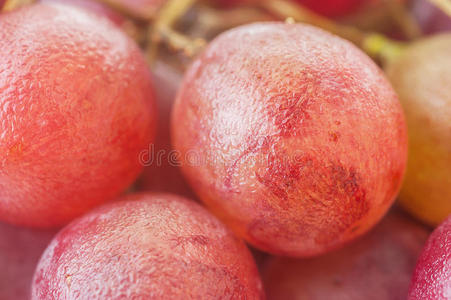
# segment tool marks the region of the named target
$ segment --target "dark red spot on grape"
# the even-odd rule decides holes
[[[284,224],[281,219],[277,222],[266,217],[271,215],[271,210],[261,214],[262,220],[254,220],[248,228],[248,234],[260,244],[265,240],[263,233],[268,231],[268,227],[275,228],[283,227],[284,237],[279,236],[278,230],[271,230],[271,236],[276,236],[289,240],[290,236],[306,236],[314,239],[317,244],[329,244],[338,235],[348,230],[359,230],[355,223],[361,220],[368,212],[370,207],[366,198],[366,192],[362,186],[360,176],[354,168],[346,168],[339,164],[334,163],[317,161],[307,155],[297,157],[296,161],[283,162],[284,152],[269,156],[269,163],[261,174],[256,172],[257,180],[266,187],[270,194],[278,199],[277,204],[288,211],[290,207],[301,204],[304,208],[304,216],[299,216],[299,224]],[[350,229],[351,225],[355,228]]]
[[[275,124],[279,127],[280,131],[280,135],[283,137],[287,137],[291,136],[303,125],[305,121],[311,119],[310,115],[307,110],[312,101],[308,98],[305,98],[304,93],[307,91],[301,91],[298,96],[296,94],[294,98],[287,101],[276,101],[281,103],[279,107],[270,114],[275,120]]]
[[[339,138],[339,133],[335,132],[331,132],[329,133],[330,141],[335,142],[337,142]]]

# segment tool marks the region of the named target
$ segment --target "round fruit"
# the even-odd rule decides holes
[[[268,299],[278,299],[291,300],[298,299],[321,300],[325,299],[346,300],[359,300],[363,299],[372,300],[402,300],[406,299],[411,278],[415,265],[416,260],[428,235],[428,231],[410,220],[405,216],[399,213],[391,213],[370,233],[361,239],[341,250],[324,256],[312,259],[297,260],[285,258],[274,258],[265,265],[262,275]]]
[[[262,287],[257,269],[250,253],[243,242],[239,240],[218,220],[197,204],[180,197],[164,194],[136,194],[127,197],[122,201],[100,208],[73,222],[60,232],[45,251],[36,271],[32,291],[32,299],[45,299],[50,296],[56,299],[198,299],[263,299]]]
[[[28,300],[30,296],[30,288],[34,271],[41,255],[54,235],[54,231],[41,231],[22,228],[0,223],[0,299],[5,300]]]
[[[451,34],[446,34],[424,39],[414,43],[405,50],[402,55],[387,66],[387,73],[394,87],[397,91],[405,111],[409,130],[409,156],[406,176],[400,195],[401,204],[410,212],[428,224],[436,225],[443,221],[451,212],[451,169],[446,166],[451,166],[451,95],[448,90],[451,83]]]
[[[322,1],[314,0],[286,0],[296,2],[305,7],[319,14],[330,17],[339,17],[351,14],[356,12],[366,4],[371,1],[365,0],[320,0]],[[212,2],[216,3],[223,7],[230,7],[238,5],[256,5],[260,0],[213,0]]]
[[[439,8],[433,4],[432,4],[430,0],[414,0],[412,7],[412,12],[418,21],[424,33],[429,34],[446,31],[451,31],[451,17],[444,12]]]
[[[193,64],[186,74],[173,110],[172,121],[173,142],[181,157],[183,171],[197,194],[211,209],[240,235],[253,245],[268,252],[293,256],[310,256],[328,251],[366,232],[383,216],[397,195],[405,168],[407,142],[404,116],[396,95],[380,70],[368,57],[348,42],[308,25],[276,23],[256,23],[231,30],[214,40]]]
[[[431,299],[436,300],[445,300],[450,299],[451,279],[451,218],[448,218],[445,222],[440,225],[431,235],[428,240],[418,261],[411,284],[408,299],[413,300]]]
[[[98,204],[114,198],[131,184],[142,168],[137,156],[152,140],[155,124],[155,106],[149,71],[138,47],[122,32],[109,22],[77,9],[64,6],[39,4],[0,16],[0,141],[0,219],[16,224],[41,227],[55,226],[63,224]]]

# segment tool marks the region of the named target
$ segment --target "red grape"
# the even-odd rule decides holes
[[[351,14],[355,12],[366,3],[371,1],[368,0],[293,0],[316,12],[325,16],[332,17],[337,17],[346,15]]]
[[[428,235],[428,230],[410,220],[405,216],[399,213],[391,213],[374,230],[364,237],[341,250],[318,258],[299,260],[284,258],[274,258],[267,263],[263,269],[263,279],[268,299],[279,299],[290,300],[298,299],[321,300],[325,299],[344,300],[381,300],[402,300],[406,299],[411,278],[415,265],[416,260]]]
[[[371,0],[310,0],[293,0],[291,1],[296,2],[309,9],[319,14],[329,17],[339,17],[351,14],[356,12]],[[212,1],[223,7],[230,7],[242,4],[251,4],[258,3],[258,0],[216,0]],[[373,1],[379,1],[377,0],[372,0]]]
[[[57,299],[217,299],[263,299],[262,287],[257,269],[250,253],[243,242],[239,240],[218,220],[196,203],[177,196],[165,194],[136,194],[127,197],[122,201],[100,208],[73,222],[59,233],[49,246],[42,257],[35,274],[32,292],[32,299],[42,299],[50,297]]]
[[[150,76],[145,60],[135,43],[108,21],[67,6],[39,4],[0,16],[0,135],[0,219],[11,223],[30,226],[45,227],[61,225],[96,205],[114,198],[131,184],[142,168],[137,156],[152,140],[155,124],[155,105]]]
[[[450,299],[451,279],[451,218],[448,218],[445,222],[440,225],[432,234],[429,238],[418,261],[409,291],[409,300],[421,300],[425,299],[444,300]]]
[[[433,4],[428,0],[417,0],[413,1],[412,8],[414,16],[417,18],[420,25],[424,32],[424,33],[429,34],[445,31],[451,31],[451,17],[444,12]]]
[[[383,216],[397,195],[405,169],[407,142],[404,116],[396,95],[381,71],[368,57],[350,43],[321,30],[307,25],[275,23],[256,23],[231,30],[219,36],[194,62],[186,74],[175,104],[172,117],[172,132],[174,147],[180,152],[183,172],[200,198],[242,237],[259,249],[273,253],[295,256],[307,256],[319,254],[338,247],[364,233]]]

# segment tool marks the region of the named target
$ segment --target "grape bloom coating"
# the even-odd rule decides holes
[[[197,203],[180,197],[167,194],[136,194],[125,197],[120,201],[97,209],[70,224],[57,235],[44,253],[36,271],[32,291],[32,299],[264,299],[261,281],[253,258],[244,243],[240,240],[223,224]]]
[[[275,254],[303,257],[320,254],[340,246],[366,232],[384,215],[398,193],[406,165],[407,144],[405,120],[397,96],[379,68],[364,54],[350,43],[316,28],[302,24],[256,23],[231,30],[217,37],[192,65],[186,74],[175,104],[172,117],[172,134],[174,147],[179,153],[184,174],[202,201],[238,234],[259,249]]]
[[[0,220],[20,225],[39,227],[48,227],[62,225],[96,205],[114,198],[131,184],[142,168],[137,155],[152,142],[155,126],[156,112],[150,76],[145,60],[136,44],[110,22],[99,17],[68,6],[38,4],[0,16]]]

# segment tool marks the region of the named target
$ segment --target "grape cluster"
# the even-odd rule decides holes
[[[284,0],[205,0],[38,0],[0,0],[0,268],[0,299],[352,299],[449,299],[451,249],[450,241],[451,143],[451,34],[447,32],[450,11],[442,1]]]

